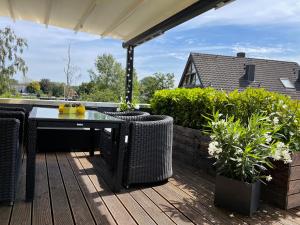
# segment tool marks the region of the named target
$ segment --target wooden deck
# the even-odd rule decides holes
[[[37,155],[36,190],[34,202],[24,202],[25,183],[24,164],[22,170],[22,175],[18,192],[18,199],[13,206],[0,205],[0,225],[10,224],[15,225],[49,225],[53,224],[58,225],[80,224],[84,225],[95,224],[118,224],[122,225],[137,224],[211,224],[281,224],[287,225],[300,224],[300,208],[287,211],[275,209],[267,205],[263,205],[260,211],[251,218],[242,216],[214,207],[213,202],[213,194],[214,186],[212,178],[205,175],[195,169],[184,166],[174,161],[174,177],[167,183],[154,187],[129,189],[117,194],[111,191],[100,175],[99,156],[89,157],[84,153],[49,153]]]

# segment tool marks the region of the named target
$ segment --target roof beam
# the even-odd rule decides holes
[[[100,35],[103,36],[107,35],[113,31],[119,26],[127,20],[136,10],[144,1],[145,0],[136,0],[131,4],[130,4],[128,8],[127,8],[121,12],[116,20]]]
[[[46,9],[45,13],[46,12],[45,14],[44,23],[47,29],[48,27],[48,23],[49,25],[50,18],[52,7],[53,0],[47,0],[46,3]]]
[[[9,10],[10,16],[13,20],[15,23],[16,18],[15,17],[13,5],[12,0],[7,0],[7,2]]]
[[[81,16],[78,22],[74,28],[75,32],[78,32],[83,26],[86,21],[90,15],[94,10],[99,2],[99,0],[93,0],[89,5],[82,15]]]
[[[226,3],[232,1],[230,0],[200,0],[184,9],[156,25],[140,34],[133,38],[123,43],[123,47],[126,48],[129,46],[135,46],[139,45],[156,37],[162,34],[166,31],[187,21],[211,9],[216,7],[222,2]]]

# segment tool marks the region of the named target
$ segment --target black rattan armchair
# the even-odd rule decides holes
[[[108,163],[111,164],[112,156],[111,148],[112,150],[111,132],[105,129],[103,129],[102,131],[101,129],[100,140],[100,144],[101,154]],[[123,112],[104,112],[105,114],[127,121],[132,121],[139,120],[139,118],[150,115],[148,114],[150,113],[139,111],[127,111]],[[127,125],[126,130],[126,134],[128,137],[129,130]]]
[[[137,118],[149,115],[149,113],[141,111],[127,111],[123,112],[104,112],[105,114],[119,118],[123,120],[129,121],[134,120],[138,119]]]
[[[131,184],[152,183],[166,180],[172,176],[172,153],[173,131],[173,118],[168,116],[160,116],[147,116],[139,118],[139,121],[131,121],[129,124],[129,136],[126,155],[124,164],[126,173],[124,180],[127,187]]]
[[[16,188],[17,186],[21,161],[21,154],[19,144],[19,134],[20,120],[13,118],[0,118],[0,201],[11,202],[15,201]]]
[[[24,148],[25,142],[24,144],[25,134],[24,134],[26,123],[26,117],[24,112],[20,111],[8,111],[0,110],[0,118],[13,118],[18,120],[20,124],[19,127],[19,136],[18,134],[19,139],[18,139],[21,152],[22,156],[24,153]]]

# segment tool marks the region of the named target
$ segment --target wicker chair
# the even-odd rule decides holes
[[[108,131],[104,129],[102,131],[101,129],[100,140],[100,144],[101,154],[104,158],[107,163],[111,165],[112,165],[112,149],[111,132]],[[128,111],[124,112],[103,112],[106,114],[123,120],[128,121],[132,121],[139,120],[139,118],[150,115],[148,114],[150,113],[139,111]],[[126,135],[128,135],[129,131],[129,126],[126,126]]]
[[[129,137],[124,165],[126,173],[125,174],[124,180],[127,187],[132,184],[137,184],[158,182],[166,180],[172,176],[172,153],[173,131],[173,118],[166,116],[146,116],[139,118],[139,121],[131,121],[129,127]]]
[[[24,148],[27,144],[27,134],[28,126],[28,122],[29,112],[31,111],[24,109],[26,108],[21,107],[11,106],[4,106],[0,105],[0,112],[3,111],[8,111],[19,112],[23,112],[25,115],[25,119],[23,129],[23,142]]]
[[[111,116],[116,117],[123,120],[129,121],[136,120],[137,118],[145,116],[150,115],[149,113],[141,111],[126,111],[124,112],[103,112],[106,114]]]
[[[20,111],[8,111],[0,110],[0,118],[13,118],[18,120],[20,124],[19,129],[19,136],[18,134],[19,140],[18,138],[20,149],[23,157],[24,151],[24,136],[25,138],[24,132],[26,124],[26,117],[24,112]]]
[[[21,155],[19,145],[19,134],[20,120],[13,118],[0,118],[0,201],[11,202],[15,201],[16,190],[19,173],[21,162]]]

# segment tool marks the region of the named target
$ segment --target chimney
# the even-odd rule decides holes
[[[238,52],[237,55],[238,58],[245,58],[246,57],[246,53],[244,52]]]

